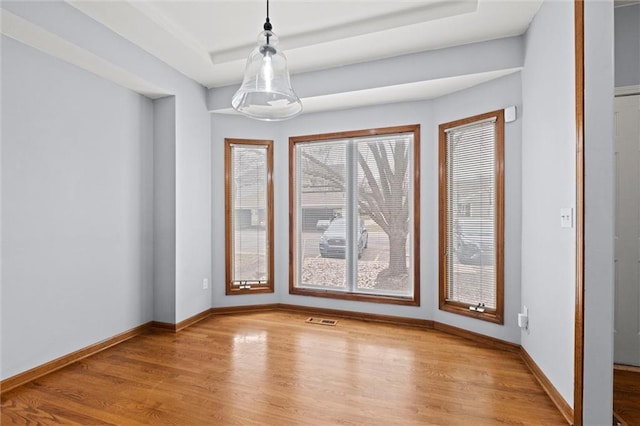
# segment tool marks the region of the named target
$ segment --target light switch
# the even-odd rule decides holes
[[[561,227],[564,228],[572,228],[573,226],[573,208],[561,208],[560,214],[561,220]]]

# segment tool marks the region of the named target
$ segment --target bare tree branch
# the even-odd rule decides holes
[[[378,170],[380,177],[380,185],[385,199],[389,199],[390,193],[389,183],[390,175],[392,175],[387,155],[386,154],[386,150],[383,143],[369,143],[368,145],[374,157]]]
[[[377,182],[369,166],[359,150],[358,153],[358,157],[359,163],[367,180],[369,186],[372,192],[372,196],[374,201],[377,208],[371,210],[378,210],[382,212],[384,217],[385,205],[385,200],[382,193],[381,193]]]
[[[305,173],[324,179],[336,185],[337,189],[345,192],[344,177],[339,174],[336,170],[332,168],[326,163],[319,160],[310,154],[303,152],[302,155],[304,158],[312,163],[321,170],[320,171],[316,171],[309,168],[305,169]]]

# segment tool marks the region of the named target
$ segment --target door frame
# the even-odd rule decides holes
[[[575,106],[576,128],[576,264],[574,350],[574,396],[573,425],[582,426],[583,421],[584,351],[584,296],[585,290],[584,286],[585,266],[585,207],[584,203],[585,195],[585,169],[584,136],[585,127],[584,118],[584,0],[574,0],[575,76]]]

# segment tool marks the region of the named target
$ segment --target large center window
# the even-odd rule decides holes
[[[419,305],[419,125],[297,137],[290,138],[290,215],[290,293],[295,294],[413,305]]]

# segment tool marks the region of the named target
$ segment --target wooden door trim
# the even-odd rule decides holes
[[[584,286],[585,272],[585,241],[584,237],[585,225],[585,208],[584,204],[585,188],[584,122],[584,0],[575,0],[574,4],[575,58],[575,106],[576,128],[576,268],[575,301],[574,372],[574,393],[573,424],[579,426],[583,425],[584,348],[584,300],[585,290]]]

